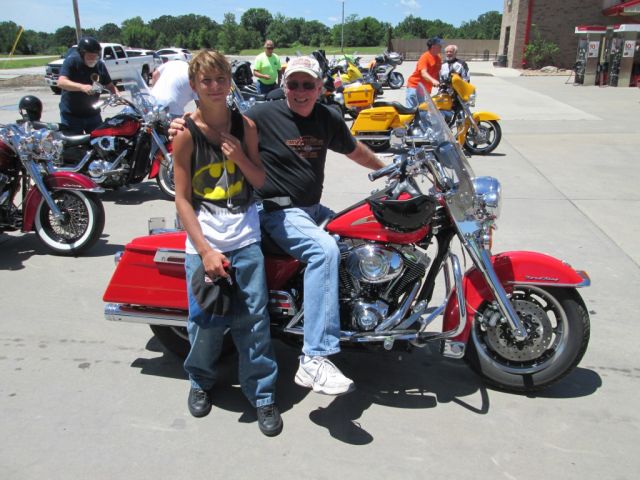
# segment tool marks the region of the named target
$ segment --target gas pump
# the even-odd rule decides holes
[[[586,38],[579,38],[577,54],[575,66],[574,70],[575,74],[574,80],[574,84],[584,84],[584,79],[587,61],[588,41]]]
[[[607,85],[617,87],[618,83],[622,56],[623,39],[615,34],[609,39],[608,57],[607,61],[608,67],[608,74]]]
[[[602,44],[602,40],[607,30],[605,26],[591,25],[575,26],[575,32],[578,37],[578,45],[575,70],[575,84],[595,85],[598,78],[600,61],[599,61]]]

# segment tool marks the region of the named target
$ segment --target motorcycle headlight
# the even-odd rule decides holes
[[[473,182],[475,193],[475,198],[476,208],[491,219],[495,220],[499,218],[501,211],[501,187],[500,183],[496,178],[487,176],[473,178]]]
[[[391,280],[396,277],[402,272],[403,262],[400,254],[395,251],[372,245],[364,245],[354,249],[347,258],[347,269],[355,280],[373,283],[379,283]]]

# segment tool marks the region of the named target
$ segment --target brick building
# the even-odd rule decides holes
[[[640,24],[640,0],[623,1],[613,0],[505,0],[504,5],[499,48],[499,54],[508,67],[517,68],[526,67],[524,56],[524,48],[534,37],[536,30],[546,40],[556,43],[560,49],[556,66],[568,68],[572,68],[576,62],[579,38],[576,34],[576,27],[587,25],[611,26],[617,24]]]

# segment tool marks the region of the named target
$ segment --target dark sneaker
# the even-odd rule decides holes
[[[257,408],[258,425],[262,433],[267,436],[276,436],[283,430],[283,423],[278,409],[274,403]]]
[[[188,398],[188,407],[191,414],[195,417],[203,417],[209,414],[212,408],[211,399],[209,392],[198,388],[191,387]]]

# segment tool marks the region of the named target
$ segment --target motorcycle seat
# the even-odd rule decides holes
[[[411,114],[415,114],[418,108],[413,108],[407,107],[400,103],[395,101],[377,101],[373,103],[373,107],[389,106],[395,108],[399,114],[407,115]]]
[[[65,146],[76,146],[85,144],[89,142],[90,138],[90,134],[72,135],[67,135],[61,134],[61,138]]]

